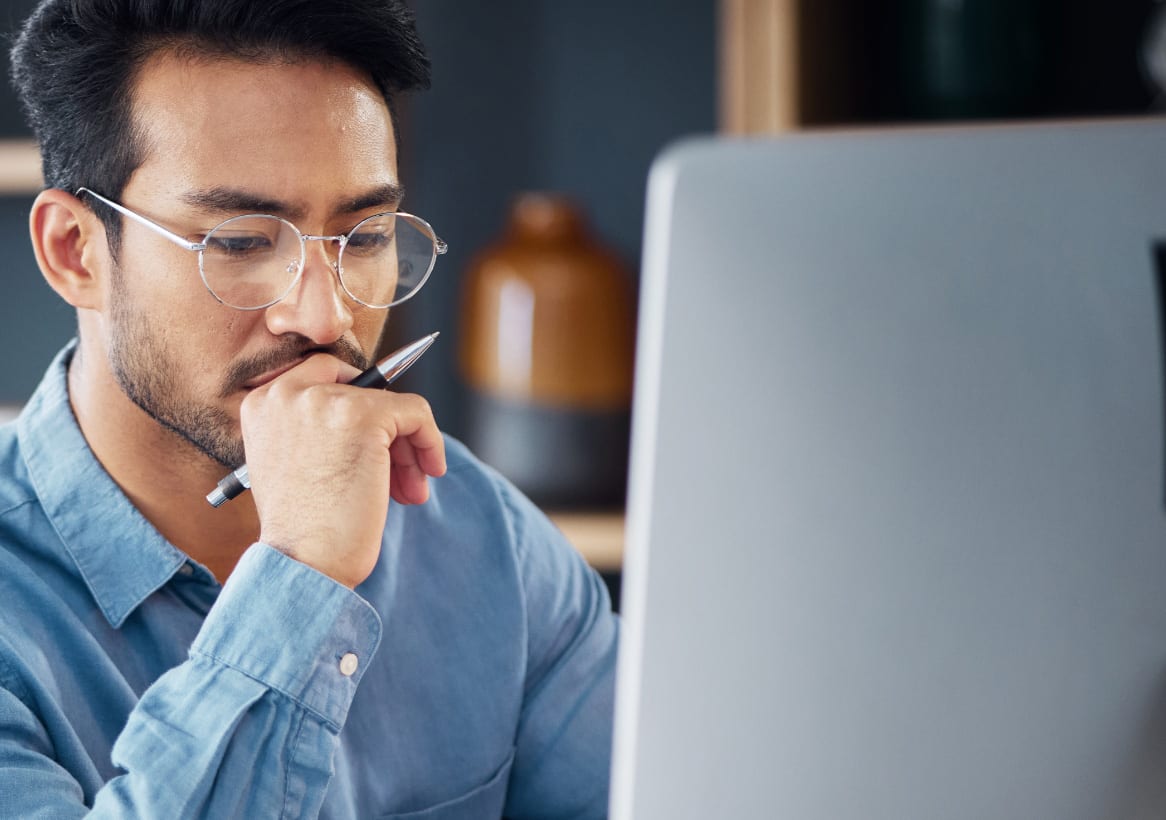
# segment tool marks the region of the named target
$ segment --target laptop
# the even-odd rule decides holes
[[[656,160],[649,181],[618,675],[611,812],[614,819],[753,818],[920,820],[1166,818],[1166,451],[1164,447],[1163,279],[1166,260],[1166,121],[1143,120],[809,133],[760,140],[702,139],[675,145]]]

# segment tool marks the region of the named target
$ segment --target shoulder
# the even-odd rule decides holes
[[[25,701],[29,697],[26,685],[28,669],[40,666],[43,660],[42,641],[52,639],[42,634],[43,617],[53,605],[52,595],[37,571],[35,561],[30,562],[30,532],[43,525],[43,514],[20,451],[16,421],[0,425],[0,599],[6,603],[0,610],[0,685]]]
[[[5,601],[6,606],[0,608],[0,629],[7,629],[6,621],[9,617],[19,623],[29,612],[42,612],[44,601],[32,594],[47,592],[46,579],[59,562],[59,541],[43,507],[20,447],[16,422],[0,425],[0,601]]]
[[[422,549],[404,548],[405,560],[431,564],[442,573],[470,571],[482,579],[503,575],[527,583],[542,584],[546,579],[585,570],[586,564],[563,534],[534,503],[497,471],[477,458],[461,441],[446,436],[447,473],[430,481],[430,498],[426,503],[399,510],[396,516],[391,511],[385,537],[389,543],[433,545]]]
[[[0,517],[12,510],[36,499],[35,491],[30,482],[26,466],[21,454],[17,432],[17,421],[0,424]]]
[[[596,594],[603,582],[547,515],[500,473],[474,456],[465,445],[453,438],[446,437],[448,474],[433,482],[430,501],[414,509],[433,521],[449,540],[468,550],[459,550],[458,555],[476,554],[499,569],[502,564],[518,583],[526,598],[544,596],[557,600],[569,598],[585,587]]]
[[[447,468],[446,477],[452,477],[455,482],[461,481],[482,482],[505,489],[508,482],[495,470],[477,458],[463,442],[448,434],[443,434],[446,452]]]
[[[551,524],[542,511],[508,480],[497,471],[477,458],[464,443],[448,435],[445,437],[447,466],[446,475],[432,482],[432,502],[449,519],[484,528],[519,550],[528,548],[531,542],[542,543],[563,541],[561,533]]]

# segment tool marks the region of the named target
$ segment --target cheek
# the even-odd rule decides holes
[[[215,302],[213,307],[186,308],[171,323],[172,349],[176,349],[187,364],[192,377],[198,381],[200,387],[218,389],[229,367],[249,346],[248,341],[256,333],[255,324],[258,318],[223,306]]]
[[[111,298],[119,299],[124,309],[146,314],[150,324],[178,341],[196,339],[201,343],[202,336],[211,325],[221,325],[229,319],[224,308],[205,288],[199,272],[197,255],[172,246],[159,245],[150,241],[150,237],[131,237],[123,230],[122,263],[111,278]]]
[[[353,333],[359,345],[367,356],[372,357],[375,351],[383,331],[386,327],[388,312],[383,310],[379,311],[364,310],[355,314],[353,318]]]

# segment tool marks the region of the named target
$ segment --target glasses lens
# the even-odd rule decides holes
[[[200,255],[200,268],[206,286],[223,303],[236,308],[251,309],[268,306],[283,297],[295,282],[302,260],[302,249],[298,232],[286,221],[274,216],[250,215],[230,219],[212,230],[204,239],[205,249]]]
[[[434,233],[422,219],[404,214],[380,214],[362,221],[349,233],[340,255],[339,272],[343,287],[354,300],[371,307],[384,308],[398,304],[414,295],[426,281],[433,267],[436,253]]]

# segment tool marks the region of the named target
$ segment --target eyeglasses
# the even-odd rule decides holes
[[[345,235],[305,235],[292,223],[275,215],[251,214],[229,218],[207,232],[202,242],[192,242],[120,204],[82,186],[76,196],[87,194],[186,250],[198,252],[200,276],[208,290],[220,303],[241,310],[260,310],[279,302],[293,290],[303,273],[307,240],[322,240],[329,249],[329,261],[345,292],[357,303],[375,309],[386,309],[398,305],[417,294],[433,270],[437,255],[446,253],[447,247],[425,220],[410,214],[393,212],[379,213],[362,220]]]

